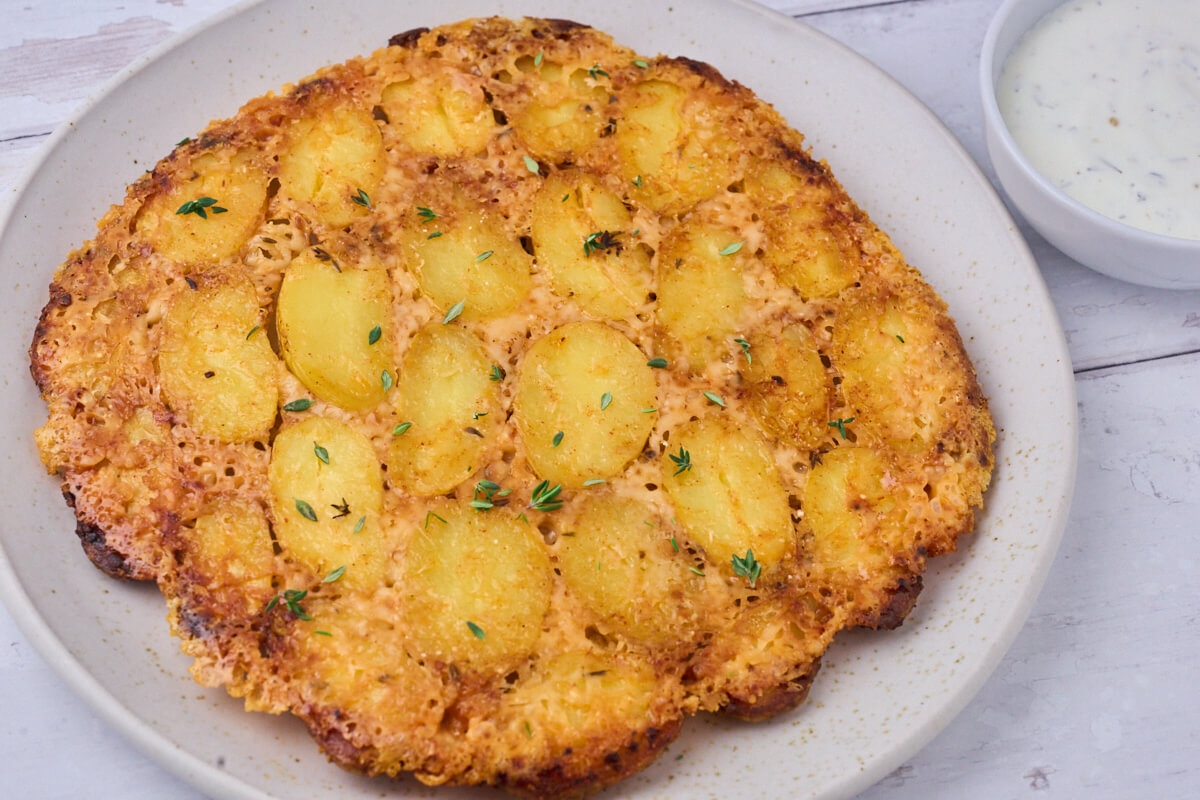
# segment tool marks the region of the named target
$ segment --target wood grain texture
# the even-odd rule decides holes
[[[1081,450],[1075,504],[1061,551],[1033,615],[991,680],[953,723],[919,754],[863,796],[869,800],[946,799],[1196,797],[1200,780],[1200,690],[1192,679],[1200,652],[1200,594],[1195,590],[1200,550],[1200,292],[1171,292],[1128,285],[1092,272],[1064,257],[1021,222],[1060,314],[1078,375]],[[112,75],[169,36],[229,6],[233,0],[105,0],[88,4],[0,2],[0,195],[5,204],[51,130]],[[0,608],[0,708],[6,713],[0,741],[6,795],[45,798],[198,798],[202,796],[157,766],[95,716],[36,654],[5,610]],[[772,0],[771,6],[792,13],[855,49],[895,76],[938,114],[994,180],[984,152],[976,74],[983,33],[1000,0]]]

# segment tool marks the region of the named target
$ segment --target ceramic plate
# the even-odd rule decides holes
[[[243,101],[317,69],[383,45],[391,33],[487,14],[553,16],[595,24],[635,50],[704,59],[774,104],[832,166],[836,175],[948,302],[992,405],[999,433],[994,483],[976,533],[964,538],[959,554],[933,561],[918,608],[900,630],[889,633],[850,632],[834,643],[807,705],[766,724],[740,724],[703,716],[651,768],[620,785],[610,796],[716,798],[847,797],[876,782],[931,739],[977,692],[1023,624],[1047,571],[1065,524],[1074,475],[1076,424],[1073,382],[1062,333],[1033,259],[991,187],[955,139],[926,108],[883,73],[834,41],[785,16],[735,0],[610,0],[602,5],[574,0],[447,0],[425,5],[378,0],[313,4],[269,0],[235,8],[130,67],[51,138],[0,234],[0,272],[9,295],[0,319],[0,434],[4,483],[0,491],[0,586],[4,601],[40,653],[114,726],[168,768],[215,796],[235,798],[495,797],[485,790],[430,790],[407,778],[395,783],[354,777],[327,763],[296,719],[242,713],[239,702],[193,684],[164,620],[164,603],[154,587],[116,583],[94,568],[81,551],[57,484],[40,466],[30,432],[44,422],[44,408],[28,375],[27,348],[55,266],[93,233],[95,220],[147,166],[213,118],[230,116]]]

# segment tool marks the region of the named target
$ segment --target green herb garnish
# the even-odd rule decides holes
[[[346,570],[346,565],[343,565],[332,571],[322,579],[321,583],[331,583],[336,581],[342,577]]]
[[[585,257],[590,257],[591,253],[598,250],[606,250],[613,247],[619,254],[621,247],[618,237],[621,235],[621,231],[605,231],[592,232],[586,236],[583,246]]]
[[[262,328],[257,325],[250,329],[250,331],[246,335],[245,339],[247,340]]]
[[[444,233],[440,231],[436,231],[431,233],[427,236],[427,240],[429,239],[433,239],[441,237]]]
[[[381,326],[377,324],[370,331],[368,335],[368,344],[373,345],[379,341],[382,335],[382,331]]]
[[[475,258],[475,262],[479,263],[491,257],[495,252],[491,250],[488,250],[481,253]]]
[[[381,384],[385,392],[389,391],[394,384],[393,378],[389,370],[384,369],[381,374]]]
[[[350,515],[350,506],[343,496],[341,503],[330,504],[333,509],[338,512],[338,513],[333,516],[334,520]]]
[[[216,205],[217,201],[213,198],[205,196],[185,202],[177,209],[176,214],[180,215],[195,214],[203,219],[207,219],[207,211],[211,211],[214,214],[226,213],[227,209]]]
[[[564,431],[558,431],[552,439],[552,447],[558,447],[561,443],[563,439],[564,435]]]
[[[366,520],[366,515],[360,517],[352,530],[352,534],[356,534],[360,532],[363,528]]]
[[[462,314],[465,307],[465,299],[456,303],[448,310],[443,318],[442,323],[443,325],[448,324],[457,318]]]
[[[474,636],[482,641],[486,639],[485,633],[481,627],[472,621],[467,621],[466,624],[470,631]]]
[[[408,421],[397,424],[394,428],[392,432],[394,436],[402,435],[412,427],[413,423]]]
[[[540,66],[542,62],[544,57],[544,53],[540,51],[536,56],[534,60],[534,66]]]
[[[635,59],[632,63],[636,66],[642,69],[648,69],[648,64],[645,60],[639,59]]]
[[[300,514],[307,519],[313,522],[317,522],[317,516],[311,505],[307,502],[298,498],[294,498],[295,507]]]
[[[426,516],[424,524],[424,529],[428,529],[429,521],[431,517],[436,519],[440,521],[444,524],[447,521],[439,515],[431,511],[429,511]]]
[[[313,443],[314,447],[314,453],[318,459],[327,465],[330,463],[328,450],[314,441]]]
[[[540,166],[536,160],[527,155],[523,157],[524,163],[528,171],[536,175],[540,175]]]
[[[705,573],[696,567],[694,566],[689,566],[690,571],[702,577],[705,577]]]
[[[417,206],[418,215],[425,221],[430,221],[441,216],[427,207],[423,207]]]
[[[283,411],[296,412],[302,412],[308,410],[314,404],[313,400],[306,398],[301,398],[289,402],[282,407]]]
[[[289,590],[285,591],[283,595],[286,607],[296,616],[301,619],[310,622],[313,618],[306,613],[299,602],[307,596],[307,590]]]
[[[603,410],[607,409],[611,404],[613,400],[613,396],[610,392],[606,392],[602,394],[600,404],[600,409]]]
[[[647,366],[654,368],[666,368],[670,365],[666,358],[657,357],[647,361]]]
[[[589,479],[582,484],[584,487],[588,487],[592,486],[606,483],[606,479],[595,478]]]
[[[752,357],[750,353],[751,344],[746,339],[742,338],[735,338],[734,340],[740,347],[749,365],[752,364]]]
[[[669,458],[676,464],[677,468],[672,476],[677,476],[683,472],[691,470],[693,465],[690,457],[690,453],[681,446],[678,455],[673,454],[669,454]]]
[[[734,573],[739,576],[747,578],[750,583],[750,587],[754,588],[756,581],[760,577],[762,569],[761,563],[756,561],[753,554],[752,549],[747,549],[745,557],[740,557],[735,554],[732,557],[732,565]]]
[[[550,487],[548,480],[543,480],[534,489],[531,496],[531,502],[527,507],[532,509],[546,512],[556,510],[562,507],[563,502],[557,499],[562,489],[562,483]]]
[[[745,242],[738,242],[732,243],[726,246],[719,251],[719,255],[726,256],[734,254],[741,250]]]
[[[369,210],[373,210],[370,199],[366,192],[361,189],[358,189],[356,194],[351,197],[351,201]]]
[[[724,408],[726,407],[726,403],[720,396],[708,391],[704,391],[703,394],[709,401]]]
[[[828,426],[836,428],[839,432],[843,440],[847,440],[846,425],[854,421],[854,417],[844,419],[840,418],[834,421],[828,422]]]
[[[602,69],[597,64],[588,69],[588,74],[593,80],[598,79],[599,76],[609,77],[608,73]]]
[[[495,364],[490,367],[489,379],[494,382],[498,382],[502,380],[504,376],[504,373],[500,366]]]

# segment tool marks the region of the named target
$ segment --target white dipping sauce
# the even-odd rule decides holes
[[[1019,42],[1005,64],[996,90],[1000,111],[1016,143],[1037,170],[1073,198],[1104,215],[1139,229],[1183,238],[1200,239],[1200,0],[1071,0],[1042,18]]]

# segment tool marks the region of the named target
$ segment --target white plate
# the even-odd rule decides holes
[[[115,583],[89,564],[72,533],[74,520],[37,458],[30,432],[44,421],[44,408],[28,375],[27,347],[54,268],[94,231],[94,222],[142,170],[212,118],[230,116],[241,102],[333,62],[382,46],[391,33],[486,14],[553,16],[594,23],[637,50],[703,59],[773,103],[831,165],[850,193],[892,237],[948,302],[991,402],[999,433],[998,462],[986,512],[957,555],[935,561],[916,610],[900,630],[890,633],[851,632],[834,643],[806,706],[769,723],[753,725],[706,718],[691,721],[666,756],[610,794],[635,797],[844,798],[873,784],[934,736],[980,688],[1020,629],[1047,574],[1066,520],[1077,456],[1074,386],[1063,336],[1035,263],[1001,203],[970,158],[934,115],[885,74],[837,43],[789,18],[738,0],[615,0],[599,5],[581,0],[443,0],[435,4],[404,4],[383,0],[312,4],[270,0],[235,8],[129,68],[52,137],[0,235],[0,274],[10,292],[0,324],[1,432],[4,484],[0,491],[0,595],[40,653],[113,725],[161,763],[215,796],[235,798],[357,798],[373,796],[495,797],[481,790],[428,790],[409,778],[394,784],[354,777],[327,763],[295,719],[243,714],[237,701],[194,685],[164,622],[163,601],[154,587]]]

